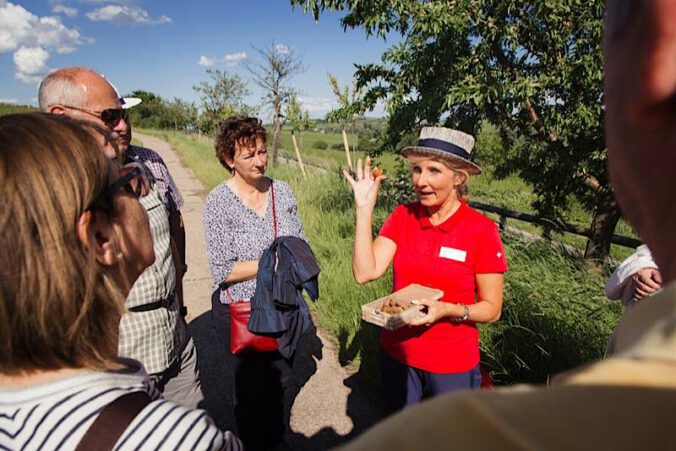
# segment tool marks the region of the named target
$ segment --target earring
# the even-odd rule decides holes
[[[123,259],[123,254],[122,252],[118,252],[116,255],[117,260],[119,261]]]

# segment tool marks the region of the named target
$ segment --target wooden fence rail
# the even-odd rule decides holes
[[[569,224],[559,222],[529,214],[515,211],[470,200],[469,205],[476,209],[496,214],[499,216],[499,225],[502,231],[507,229],[507,218],[512,218],[527,222],[536,224],[559,231],[570,233],[589,238],[590,230]],[[635,248],[641,244],[641,241],[633,238],[614,234],[611,239],[611,243],[624,247]]]

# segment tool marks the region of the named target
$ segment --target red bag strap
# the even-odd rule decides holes
[[[273,222],[273,228],[274,238],[275,240],[278,236],[277,216],[276,211],[275,199],[274,184],[271,179],[270,189],[271,189],[272,204]]]
[[[274,182],[271,180],[270,184],[271,196],[272,207],[273,221],[273,234],[275,240],[278,236],[278,229],[276,209],[275,198],[274,186]],[[229,288],[226,288],[226,295],[230,303],[234,303],[235,302],[230,293]]]

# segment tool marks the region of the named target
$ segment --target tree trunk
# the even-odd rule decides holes
[[[342,126],[342,135],[345,153],[346,153],[346,158],[349,170],[352,171],[353,169],[352,163],[350,155],[350,149],[348,140],[345,128],[346,127]]]
[[[590,234],[588,239],[584,256],[587,261],[596,266],[601,266],[610,253],[611,239],[621,215],[618,207],[612,195],[601,195],[596,206],[590,227]]]
[[[302,174],[304,179],[307,179],[307,177],[303,162],[301,156],[298,144],[297,143],[296,137],[293,131],[292,130],[291,135],[293,144],[297,158]]]
[[[273,136],[273,143],[272,156],[273,166],[276,166],[278,162],[278,151],[280,142],[281,134],[281,111],[282,103],[280,98],[276,96],[273,101],[273,129],[274,127]]]

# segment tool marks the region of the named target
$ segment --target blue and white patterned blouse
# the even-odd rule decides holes
[[[225,304],[231,302],[226,294],[224,280],[228,277],[237,261],[258,260],[274,240],[272,203],[269,198],[264,216],[259,216],[255,211],[244,205],[238,196],[223,182],[211,191],[207,198],[203,217],[205,232],[207,252],[211,270],[214,280],[213,291],[220,290],[220,301]],[[286,183],[274,180],[275,203],[277,215],[278,236],[295,236],[307,241],[297,210],[297,205],[291,189]],[[253,296],[256,286],[255,278],[249,280],[227,284],[233,300],[248,300]]]

